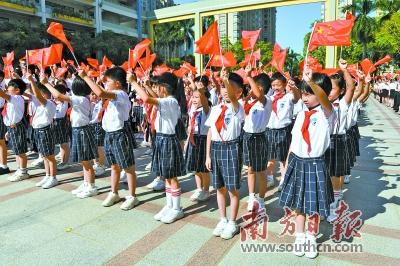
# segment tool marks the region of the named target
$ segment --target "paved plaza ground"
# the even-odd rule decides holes
[[[96,181],[101,193],[96,197],[82,200],[72,196],[70,191],[78,186],[82,180],[81,168],[77,166],[59,173],[60,185],[52,189],[44,190],[33,186],[42,178],[43,169],[31,169],[32,178],[19,183],[9,183],[6,176],[0,176],[0,265],[186,265],[299,265],[303,264],[316,265],[348,265],[352,264],[375,265],[400,265],[400,188],[400,116],[370,97],[359,118],[361,136],[360,147],[361,153],[353,170],[351,182],[346,187],[344,198],[352,210],[361,210],[363,223],[360,238],[355,238],[350,242],[362,244],[363,253],[321,253],[316,259],[298,258],[290,253],[280,254],[267,253],[257,254],[242,254],[239,235],[231,240],[225,241],[212,235],[212,231],[218,221],[218,214],[215,191],[208,203],[193,203],[188,199],[195,189],[194,177],[190,174],[181,178],[185,218],[168,226],[154,220],[153,215],[161,209],[165,201],[163,193],[149,191],[145,187],[153,178],[145,168],[150,159],[150,155],[145,148],[139,148],[136,152],[138,183],[137,194],[142,203],[133,210],[125,212],[119,209],[119,204],[109,208],[102,207],[101,203],[110,189],[109,171]],[[283,209],[278,206],[278,194],[275,188],[266,195],[267,213],[269,217],[267,243],[291,243],[294,239],[288,236],[277,237],[284,227],[278,222],[283,215]],[[332,232],[332,226],[325,222],[321,223],[319,242],[333,243],[329,236]],[[247,187],[245,176],[242,183],[240,215],[245,214],[247,195]],[[15,157],[11,156],[9,167],[15,170]],[[126,186],[122,185],[121,197],[126,195]]]

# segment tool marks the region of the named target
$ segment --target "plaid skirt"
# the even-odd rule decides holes
[[[34,135],[34,141],[38,151],[41,155],[45,157],[49,156],[54,155],[55,151],[54,135],[51,127],[49,124],[49,126],[41,128],[33,129]]]
[[[355,153],[356,156],[360,156],[359,141],[360,137],[361,137],[359,132],[358,125],[356,124],[350,128],[351,135],[353,138],[354,143]]]
[[[1,114],[0,117],[0,139],[4,139],[5,137],[6,131],[7,133],[7,128],[4,123],[3,121],[3,117]],[[0,110],[0,115],[1,113],[3,109],[2,107]]]
[[[139,126],[143,123],[145,116],[143,112],[143,107],[141,106],[133,106],[132,109],[132,121],[136,124],[134,125]]]
[[[291,141],[291,131],[292,125],[287,126],[287,127],[279,129],[271,129],[267,128],[266,132],[267,142],[267,158],[270,162],[270,160],[286,161]]]
[[[185,164],[181,147],[178,139],[176,135],[171,135],[156,133],[156,138],[154,143],[154,147],[152,159],[152,165],[151,172],[155,173],[158,176],[164,177],[166,179],[182,176],[186,174],[185,168]]]
[[[124,129],[127,135],[128,139],[130,143],[130,147],[133,149],[139,148],[138,147],[135,136],[133,127],[133,123],[129,120],[128,120],[124,122]]]
[[[93,131],[94,136],[96,144],[98,147],[102,147],[104,146],[105,132],[103,128],[102,129],[102,124],[101,122],[99,123],[90,124],[90,126]]]
[[[11,145],[11,148],[15,155],[25,154],[27,151],[27,130],[25,124],[21,121],[12,127],[7,127],[7,129],[9,136],[9,140],[8,140]]]
[[[239,139],[235,140],[222,142],[217,141],[213,141],[211,145],[211,155],[212,173],[212,177],[213,187],[217,189],[224,187],[230,191],[239,190],[240,188],[241,173],[242,167],[242,159],[240,147],[240,140]]]
[[[330,205],[334,200],[332,185],[329,174],[326,168],[324,157],[314,158],[301,158],[292,153],[289,155],[287,168],[279,201],[280,205],[288,207],[299,211],[302,213],[310,215],[317,213],[321,216],[329,217]]]
[[[71,130],[71,129],[70,125],[66,117],[62,118],[60,118],[54,119],[54,121],[52,125],[54,136],[55,145],[56,144],[61,144],[70,142]]]
[[[98,157],[97,146],[96,146],[94,134],[89,125],[81,127],[72,127],[72,140],[70,146],[70,151],[71,161],[75,163],[79,163],[83,161],[89,161],[94,159]]]
[[[331,136],[330,141],[330,146],[327,150],[325,154],[326,164],[331,177],[333,176],[340,177],[338,176],[350,175],[350,160],[349,153],[346,140],[346,135],[344,134],[340,135],[336,134]]]
[[[182,118],[179,118],[177,124],[175,128],[176,135],[179,141],[183,141],[187,139],[188,136],[186,130],[184,123]]]
[[[255,172],[260,172],[266,170],[268,161],[267,154],[267,144],[265,132],[259,133],[250,133],[244,132],[243,137],[243,164],[247,166],[252,167]]]
[[[187,146],[185,159],[186,161],[186,168],[188,172],[195,172],[204,173],[209,172],[206,167],[205,165],[206,155],[206,146],[207,136],[205,135],[194,135],[194,138],[195,146],[189,141]]]
[[[105,132],[104,144],[105,156],[109,165],[117,164],[120,168],[125,169],[135,165],[134,155],[133,151],[132,144],[129,139],[129,137],[125,129],[112,132]]]
[[[346,144],[348,148],[348,150],[350,166],[353,167],[355,162],[356,162],[356,153],[354,139],[350,130],[349,129],[346,133]]]

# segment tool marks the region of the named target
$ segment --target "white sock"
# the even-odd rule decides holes
[[[181,194],[181,190],[180,188],[178,189],[171,189],[172,206],[173,209],[176,210],[180,210],[181,208],[180,204]]]
[[[249,199],[255,199],[255,193],[249,193]]]
[[[236,225],[236,221],[234,220],[229,220],[230,221],[227,223],[232,224]]]
[[[340,198],[340,195],[341,191],[340,190],[338,191],[334,191],[334,198],[335,202],[338,202]]]
[[[168,208],[172,208],[173,206],[172,199],[171,188],[167,187],[165,188],[166,194],[166,206],[168,206]]]
[[[228,221],[226,217],[221,217],[220,220],[227,223]]]
[[[6,169],[7,167],[8,169],[8,166],[3,164],[0,164],[0,168]]]
[[[25,168],[19,168],[22,173],[27,173],[27,169]]]

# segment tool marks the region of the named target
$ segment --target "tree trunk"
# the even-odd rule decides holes
[[[363,59],[367,58],[367,43],[365,42],[362,43],[363,49]]]

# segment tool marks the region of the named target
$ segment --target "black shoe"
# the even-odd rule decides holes
[[[2,175],[10,173],[10,171],[8,167],[6,168],[4,168],[0,167],[0,175]]]

